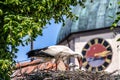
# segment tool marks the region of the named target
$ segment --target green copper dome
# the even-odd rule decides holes
[[[110,27],[115,19],[116,18],[116,14],[118,7],[118,0],[93,0],[92,4],[90,1],[91,0],[86,0],[85,7],[86,8],[81,7],[78,5],[73,9],[73,13],[79,17],[78,20],[75,20],[73,21],[69,19],[66,20],[65,25],[66,26],[61,27],[61,29],[58,35],[57,42],[58,43],[70,34],[73,33],[77,32],[90,30],[103,28],[108,27]]]

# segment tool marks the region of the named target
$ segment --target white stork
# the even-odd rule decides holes
[[[27,53],[29,59],[31,57],[43,58],[45,60],[50,60],[54,58],[55,60],[56,58],[55,62],[58,63],[59,60],[63,60],[64,63],[64,60],[68,60],[71,56],[75,57],[79,60],[77,61],[81,60],[82,62],[82,58],[81,55],[80,55],[77,53],[73,51],[69,48],[67,46],[61,45],[53,45],[55,46],[50,46],[45,48],[33,50]]]

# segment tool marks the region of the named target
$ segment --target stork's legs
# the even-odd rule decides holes
[[[55,71],[59,70],[58,69],[59,59],[56,59],[55,62],[55,66],[56,64],[55,68],[56,66]]]
[[[78,57],[77,58],[77,59],[79,63],[79,69],[81,69],[82,65],[82,58]]]
[[[56,66],[55,71],[57,71],[58,62],[57,61],[55,62]]]
[[[79,62],[79,69],[81,69],[81,66],[82,66],[82,58],[81,55],[78,54],[69,54],[69,55],[65,55],[65,54],[63,55],[63,53],[60,53],[59,55],[56,56],[56,58],[55,58],[56,60],[55,60],[55,64],[56,64],[56,70],[58,70],[58,65],[61,59],[66,67],[67,70],[66,61],[71,58],[70,57],[74,57],[74,58],[77,58],[78,61]],[[68,67],[70,71],[70,66]],[[68,65],[69,63],[67,63]],[[62,55],[61,54],[62,54]]]

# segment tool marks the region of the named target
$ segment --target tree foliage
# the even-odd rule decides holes
[[[18,50],[17,51],[17,46],[22,45],[28,44],[28,43],[31,39],[34,40],[37,36],[42,34],[42,31],[44,27],[46,24],[50,24],[50,20],[52,19],[56,22],[54,23],[64,22],[64,18],[62,17],[66,16],[68,18],[74,18],[74,16],[71,11],[71,7],[77,5],[77,3],[80,3],[82,5],[85,0],[0,0],[0,78],[4,80],[8,80],[10,75],[14,60],[12,59],[15,58],[15,54]]]
[[[111,27],[112,30],[118,27],[120,27],[118,24],[120,23],[119,20],[120,22],[120,10],[119,12],[120,4],[120,0],[118,3],[118,12],[116,14],[116,18]],[[118,38],[117,41],[120,41],[120,38]]]

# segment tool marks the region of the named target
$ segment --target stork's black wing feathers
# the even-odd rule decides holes
[[[49,48],[47,47],[40,49],[32,50],[27,53],[28,58],[33,57],[55,57],[53,56],[48,53],[43,52],[43,50],[45,50]]]
[[[28,54],[25,54],[29,57],[27,58],[35,56],[38,54],[39,50],[40,49],[35,49],[37,50],[32,50],[26,53]]]
[[[40,51],[37,56],[40,57],[49,57],[54,58],[54,56],[53,56],[48,53],[46,53],[42,51]]]

